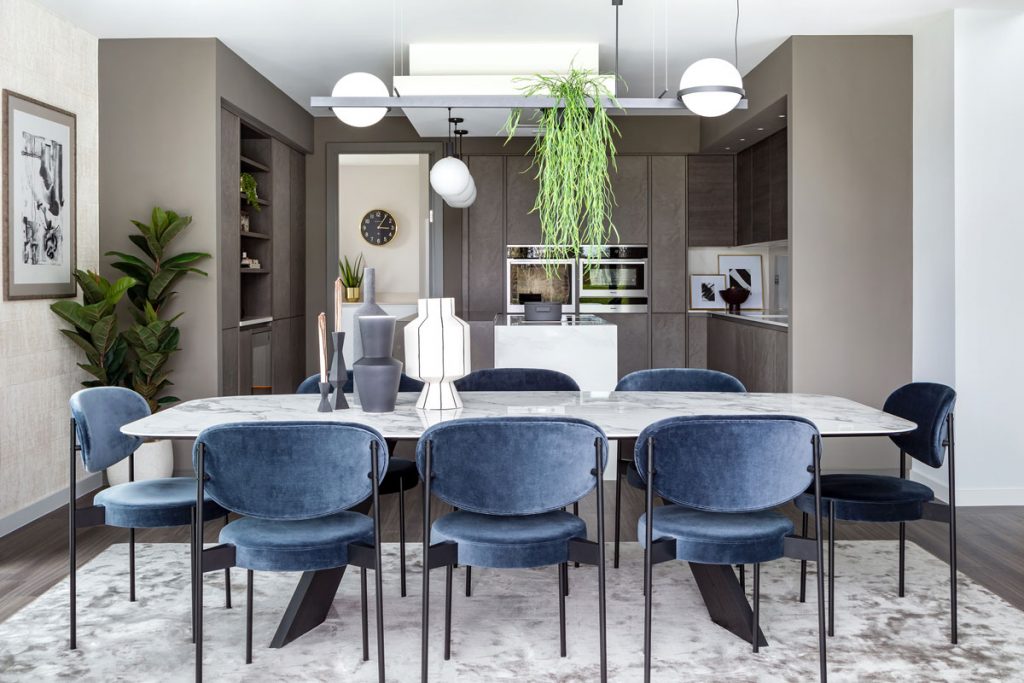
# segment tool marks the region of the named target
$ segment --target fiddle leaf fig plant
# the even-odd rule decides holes
[[[130,375],[128,386],[142,395],[154,411],[159,407],[180,400],[172,396],[159,396],[168,386],[172,385],[165,367],[172,354],[179,350],[180,331],[174,325],[181,313],[165,320],[162,315],[175,293],[174,286],[191,272],[206,277],[207,273],[195,267],[197,263],[210,258],[210,254],[202,252],[188,252],[172,255],[167,252],[170,243],[192,223],[192,216],[180,216],[173,211],[155,207],[152,212],[150,225],[132,220],[139,232],[128,237],[142,253],[142,257],[118,251],[109,251],[107,255],[119,258],[111,265],[134,280],[127,292],[134,324],[123,334],[132,352]]]
[[[50,307],[55,314],[72,325],[73,329],[60,329],[61,333],[77,345],[86,355],[87,362],[77,364],[95,379],[82,381],[85,387],[106,386],[117,386],[123,383],[128,373],[127,355],[129,346],[119,332],[116,307],[129,289],[136,284],[132,277],[122,277],[112,283],[94,272],[76,270],[74,275],[83,293],[83,303],[69,299],[55,301]]]
[[[532,155],[531,169],[538,182],[538,193],[532,211],[539,214],[543,243],[549,258],[575,258],[582,245],[605,245],[616,230],[611,218],[614,200],[610,173],[617,169],[615,139],[621,133],[603,106],[605,99],[617,106],[617,101],[601,76],[590,71],[572,68],[565,74],[533,76],[521,89],[525,96],[548,95],[556,99],[557,106],[536,112],[537,134],[526,155]],[[512,109],[505,125],[510,141],[521,123],[522,109]]]

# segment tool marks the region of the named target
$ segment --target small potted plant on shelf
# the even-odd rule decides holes
[[[240,176],[240,191],[245,197],[248,205],[256,212],[260,212],[261,208],[259,204],[259,197],[257,191],[257,183],[255,178],[251,173],[243,172]]]
[[[355,302],[360,300],[361,296],[361,288],[363,280],[364,262],[361,254],[354,263],[350,262],[347,256],[343,257],[339,262],[339,276],[345,289],[345,300],[349,302]]]

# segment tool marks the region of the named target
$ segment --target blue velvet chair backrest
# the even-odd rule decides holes
[[[348,509],[369,497],[372,492],[371,443],[377,443],[379,475],[382,480],[387,468],[388,448],[379,433],[365,426],[348,423],[300,422],[249,422],[215,426],[202,431],[193,450],[193,464],[197,471],[199,446],[204,445],[205,492],[225,509],[256,518],[282,520],[307,519],[329,515]]]
[[[431,443],[431,491],[441,499],[463,510],[492,515],[531,515],[558,509],[578,500],[595,488],[600,478],[593,473],[596,463],[596,444],[600,442],[603,466],[607,461],[608,441],[601,429],[589,421],[559,417],[505,417],[454,420],[427,428],[417,445],[417,463],[421,478],[425,476],[426,444]]]
[[[712,370],[692,368],[667,368],[635,371],[620,379],[615,389],[617,391],[661,391],[684,392],[746,392],[745,386],[736,378],[726,373]]]
[[[639,435],[635,450],[635,462],[642,478],[647,478],[647,440],[653,438],[654,476],[652,483],[655,493],[671,503],[713,512],[746,512],[767,509],[792,500],[805,491],[814,478],[808,467],[813,464],[814,441],[819,434],[814,424],[802,418],[785,416],[697,416],[669,418],[650,425]]]
[[[304,379],[296,389],[297,394],[319,394],[319,374],[315,374]],[[423,382],[410,377],[403,372],[400,377],[399,392],[418,392],[422,390],[423,386]],[[347,370],[347,378],[346,382],[343,386],[343,393],[351,393],[354,387],[352,370]]]
[[[947,418],[954,408],[957,392],[944,384],[918,382],[905,385],[892,393],[885,402],[883,410],[916,423],[918,427],[914,431],[890,437],[894,443],[901,449],[922,463],[936,468],[942,465],[945,457],[945,442],[948,429]]]
[[[491,368],[474,371],[453,383],[459,392],[543,391],[580,391],[579,384],[567,374],[553,370],[536,368]]]
[[[71,413],[76,423],[77,440],[80,445],[84,467],[90,472],[100,471],[126,458],[141,446],[143,439],[122,434],[120,430],[122,426],[151,414],[148,404],[140,394],[123,387],[93,387],[77,391],[69,401]]]

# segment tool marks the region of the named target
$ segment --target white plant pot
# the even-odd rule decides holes
[[[418,299],[418,317],[405,327],[406,373],[426,383],[417,402],[417,408],[431,410],[450,410],[462,407],[462,402],[452,382],[470,373],[470,326],[454,315],[454,298]]]
[[[135,453],[134,460],[134,477],[136,481],[170,477],[173,472],[173,453],[172,440],[158,440],[144,443]],[[108,483],[112,486],[128,482],[128,457],[106,469]]]

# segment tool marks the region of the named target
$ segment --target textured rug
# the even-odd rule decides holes
[[[914,544],[908,544],[907,597],[896,598],[896,544],[889,542],[840,542],[838,548],[836,637],[829,639],[829,668],[832,681],[1024,681],[1024,614],[964,576],[960,581],[960,646],[948,643],[948,572],[944,564]],[[172,543],[138,546],[138,603],[127,601],[127,545],[113,546],[79,570],[79,650],[67,650],[67,583],[62,583],[0,625],[0,681],[186,681],[192,678],[193,650],[190,642],[187,546]],[[461,590],[465,570],[456,570],[451,661],[442,660],[444,570],[431,572],[431,681],[597,681],[596,568],[570,569],[571,594],[567,601],[568,658],[558,657],[557,570],[474,570],[474,596],[467,599]],[[816,614],[812,563],[806,604],[798,603],[799,564],[791,560],[780,560],[762,567],[761,624],[770,645],[754,655],[747,644],[710,622],[687,566],[673,562],[655,567],[654,678],[665,681],[793,681],[817,679]],[[347,573],[327,622],[280,651],[266,648],[299,575],[257,573],[255,586],[254,663],[244,665],[244,571],[233,572],[234,610],[224,610],[222,573],[206,577],[205,672],[208,681],[376,681],[372,581],[370,605],[371,662],[361,661],[358,572]],[[642,553],[636,544],[625,544],[621,569],[608,569],[609,678],[614,681],[642,681],[643,602],[641,593]],[[420,562],[416,546],[410,552],[409,597],[399,598],[397,544],[386,548],[385,599],[387,678],[396,681],[418,681],[420,668]]]

